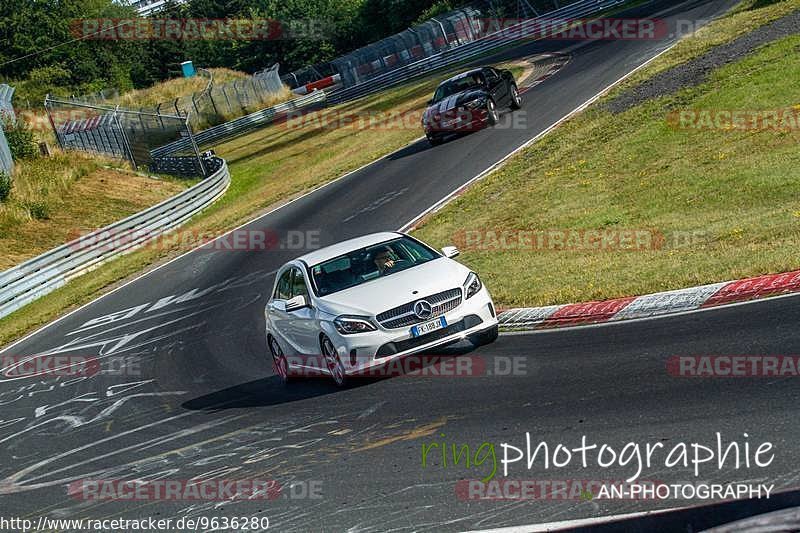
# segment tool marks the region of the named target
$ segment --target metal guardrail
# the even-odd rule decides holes
[[[331,92],[328,96],[328,104],[337,104],[356,99],[385,89],[417,77],[428,74],[435,70],[472,59],[516,42],[531,39],[530,35],[535,35],[534,30],[540,29],[543,20],[556,19],[572,19],[592,15],[626,3],[627,0],[581,0],[564,7],[547,13],[540,17],[529,19],[485,36],[479,39],[460,46],[444,50],[437,54],[375,77],[366,82]],[[514,38],[507,35],[518,36]]]
[[[203,209],[210,205],[226,191],[230,183],[230,175],[226,162],[220,158],[215,157],[206,162],[215,170],[210,176],[191,188],[146,210],[67,243],[5,271],[0,273],[0,318],[5,316],[62,286],[70,280],[95,268],[108,260],[133,250],[175,228]]]
[[[292,111],[297,111],[326,101],[326,94],[322,91],[315,91],[310,94],[279,104],[207,129],[194,135],[195,142],[201,147],[208,147],[215,143],[231,138],[272,123],[275,119]],[[181,139],[157,148],[150,151],[152,157],[157,158],[186,151],[191,149],[191,142],[187,139]]]

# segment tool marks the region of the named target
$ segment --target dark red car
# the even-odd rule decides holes
[[[521,108],[521,98],[513,75],[510,71],[491,67],[481,67],[457,75],[441,83],[428,103],[429,106],[423,116],[422,121],[426,136],[432,145],[440,144],[447,135],[473,131],[496,124],[499,116],[498,109],[507,107],[513,110]]]

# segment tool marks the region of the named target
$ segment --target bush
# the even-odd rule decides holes
[[[50,65],[30,70],[25,79],[16,82],[15,100],[23,107],[28,107],[41,104],[48,93],[58,95],[65,96],[75,91],[76,88],[72,86],[72,75],[70,71],[59,65]]]
[[[34,133],[24,121],[18,119],[15,123],[11,121],[10,117],[4,116],[2,124],[12,156],[14,160],[27,159],[35,158],[38,154],[38,148],[35,142]]]
[[[8,199],[12,188],[12,181],[11,176],[5,173],[0,172],[0,201],[4,201]]]
[[[48,206],[45,202],[39,201],[34,201],[28,203],[26,207],[32,218],[36,220],[42,220],[49,219],[50,211]]]

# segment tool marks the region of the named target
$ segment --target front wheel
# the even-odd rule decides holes
[[[521,96],[516,85],[511,85],[511,104],[510,106],[512,110],[516,110],[520,109],[522,105],[522,101]]]
[[[495,103],[492,99],[488,99],[486,106],[487,106],[488,124],[492,126],[496,125],[499,119],[497,108]]]
[[[494,325],[494,326],[486,330],[479,332],[475,334],[470,337],[470,341],[477,347],[487,345],[492,343],[498,338],[499,334],[499,325]]]
[[[270,336],[268,342],[273,361],[273,371],[281,380],[285,384],[291,383],[292,379],[290,372],[287,358],[283,353],[275,338]]]
[[[441,145],[443,141],[442,137],[433,135],[427,135],[427,139],[430,145],[433,146],[437,146]]]
[[[332,342],[324,333],[320,338],[320,342],[322,353],[324,357],[329,371],[335,383],[339,387],[345,387],[347,384],[347,379],[344,366]]]

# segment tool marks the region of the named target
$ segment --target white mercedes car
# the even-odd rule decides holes
[[[284,381],[316,372],[330,375],[339,386],[345,385],[349,376],[369,371],[396,358],[425,351],[467,338],[475,345],[492,343],[498,337],[498,323],[492,299],[477,274],[452,259],[459,253],[455,247],[446,247],[440,252],[403,233],[377,233],[353,239],[309,253],[285,264],[278,272],[273,290],[265,309],[267,343],[273,359],[275,373]]]

